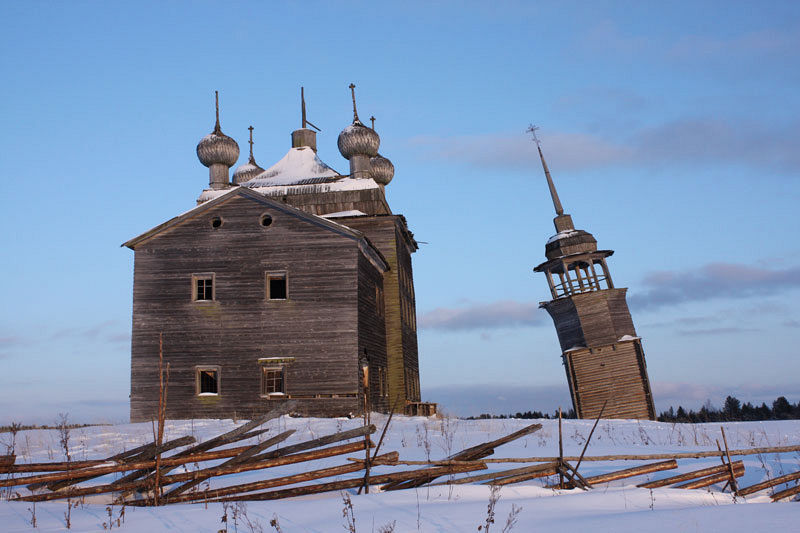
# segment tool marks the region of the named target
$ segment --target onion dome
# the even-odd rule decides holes
[[[348,160],[354,155],[366,155],[372,157],[377,156],[380,142],[378,134],[373,130],[362,123],[356,118],[352,124],[348,126],[339,134],[337,142],[338,148],[343,157]]]
[[[378,154],[375,156],[370,158],[370,171],[372,179],[377,183],[386,186],[391,181],[394,175],[394,167],[390,160]]]
[[[265,170],[256,164],[253,154],[253,143],[252,136],[254,128],[251,125],[248,129],[250,130],[250,140],[249,138],[250,150],[249,159],[247,163],[236,168],[233,174],[232,180],[234,184],[240,184],[248,181],[260,174]]]
[[[359,120],[357,113],[354,91],[355,85],[350,84],[353,106],[354,118],[352,124],[348,126],[339,134],[337,142],[338,148],[343,157],[349,160],[355,155],[365,155],[369,157],[377,156],[380,143],[380,139],[377,133],[373,129],[366,126]]]
[[[216,117],[216,123],[213,132],[203,138],[198,144],[196,149],[198,158],[203,165],[207,167],[217,164],[221,164],[230,167],[234,165],[238,159],[239,155],[239,147],[235,140],[221,132],[219,117],[218,95],[217,94]]]

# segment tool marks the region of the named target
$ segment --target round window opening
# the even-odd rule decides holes
[[[221,227],[222,223],[222,219],[219,217],[215,217],[211,219],[211,224],[212,228],[217,228]]]
[[[271,225],[273,221],[272,217],[269,215],[263,215],[260,220],[261,225],[265,227],[267,227]]]

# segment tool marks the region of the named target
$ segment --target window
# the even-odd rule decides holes
[[[286,393],[285,367],[294,362],[294,357],[266,357],[257,359],[261,373],[261,383],[260,396],[268,398],[290,398]]]
[[[219,395],[220,374],[220,370],[218,366],[213,366],[211,367],[196,367],[196,394],[200,396],[204,396]]]
[[[261,396],[282,395],[284,392],[284,384],[283,367],[270,367],[264,366],[262,369],[262,379]]]
[[[378,316],[384,316],[385,305],[384,294],[383,290],[380,286],[376,285],[375,287],[375,291],[376,311]]]
[[[194,274],[192,277],[192,299],[195,301],[214,301],[214,273],[209,274]]]
[[[388,392],[387,369],[384,367],[378,367],[379,389],[379,396],[384,397],[388,397]]]
[[[288,297],[288,289],[287,276],[286,272],[268,272],[266,275],[266,298],[269,300],[286,300]]]

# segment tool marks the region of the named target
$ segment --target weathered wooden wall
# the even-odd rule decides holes
[[[608,399],[603,418],[627,418],[654,419],[655,415],[653,401],[640,340],[636,339],[592,348],[568,351],[564,354],[566,370],[575,409],[579,418],[597,418],[604,403]]]
[[[138,421],[152,418],[157,400],[158,333],[164,333],[164,358],[171,366],[167,416],[173,418],[244,417],[270,409],[273,399],[260,398],[261,375],[258,358],[291,356],[295,361],[285,367],[286,393],[303,397],[322,395],[320,399],[303,399],[299,410],[308,414],[332,416],[360,411],[358,354],[365,347],[380,358],[380,335],[359,334],[359,326],[376,327],[359,318],[360,298],[359,273],[366,287],[377,279],[374,265],[363,259],[357,241],[298,217],[242,196],[235,196],[135,246],[135,258],[131,387],[131,420]],[[195,366],[217,364],[220,368],[220,395],[198,397],[195,392]],[[265,272],[287,271],[289,299],[279,302],[265,299]],[[212,272],[215,276],[215,302],[192,302],[192,274]],[[262,214],[272,215],[273,222],[268,228],[259,225]],[[222,226],[214,230],[209,222],[214,215],[223,218]]]
[[[546,302],[543,305],[553,319],[561,345],[562,351],[578,346],[592,346],[613,343],[624,335],[637,336],[625,298],[627,288],[618,288],[582,293]]]
[[[413,289],[413,273],[411,265],[411,254],[416,249],[402,216],[396,215],[342,218],[336,220],[365,234],[371,243],[380,250],[390,267],[389,271],[384,274],[386,336],[389,394],[389,406],[396,405],[398,410],[402,410],[406,402],[418,400],[419,394],[410,395],[410,384],[406,382],[407,372],[412,372],[418,384],[419,368],[414,296]],[[408,308],[403,312],[404,304]],[[420,390],[417,383],[415,390]]]
[[[358,318],[358,340],[359,346],[358,353],[367,357],[369,364],[369,389],[371,409],[382,412],[386,412],[391,408],[388,404],[388,396],[382,395],[381,386],[381,375],[386,371],[388,364],[386,350],[386,327],[384,317],[384,310],[378,297],[378,291],[383,291],[383,275],[374,268],[367,258],[359,256]]]
[[[310,193],[303,188],[298,188],[295,192],[290,186],[285,192],[272,191],[265,189],[259,190],[264,194],[275,198],[310,213],[318,215],[356,210],[369,215],[380,214],[392,214],[386,201],[383,189],[379,187],[345,191],[322,192]],[[325,185],[319,185],[320,192],[325,189]]]

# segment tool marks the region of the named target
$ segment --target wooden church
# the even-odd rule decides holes
[[[167,418],[245,418],[267,411],[290,399],[296,401],[298,413],[316,416],[338,416],[361,412],[365,392],[374,410],[416,413],[421,408],[412,257],[418,246],[402,215],[391,212],[384,193],[395,172],[392,163],[378,153],[380,138],[374,129],[360,122],[352,92],[354,120],[338,135],[338,150],[349,163],[349,174],[340,174],[317,157],[316,128],[306,118],[305,101],[301,94],[302,123],[291,135],[291,147],[283,158],[265,170],[254,161],[251,126],[249,161],[228,175],[239,156],[238,144],[220,130],[218,99],[215,129],[197,144],[197,157],[209,170],[209,185],[200,195],[196,207],[124,243],[135,253],[133,300],[130,415],[133,422],[153,419],[157,408],[159,336],[163,337],[163,357],[170,366]]]
[[[554,220],[556,234],[547,241],[545,248],[546,261],[533,269],[545,274],[553,300],[539,304],[549,313],[555,324],[574,408],[578,418],[596,418],[602,413],[603,418],[620,418],[655,419],[655,411],[641,339],[637,336],[626,300],[626,288],[615,288],[606,259],[613,254],[613,250],[598,250],[595,238],[586,231],[575,229],[570,215],[564,212],[536,135],[536,127],[531,127],[557,216]]]

